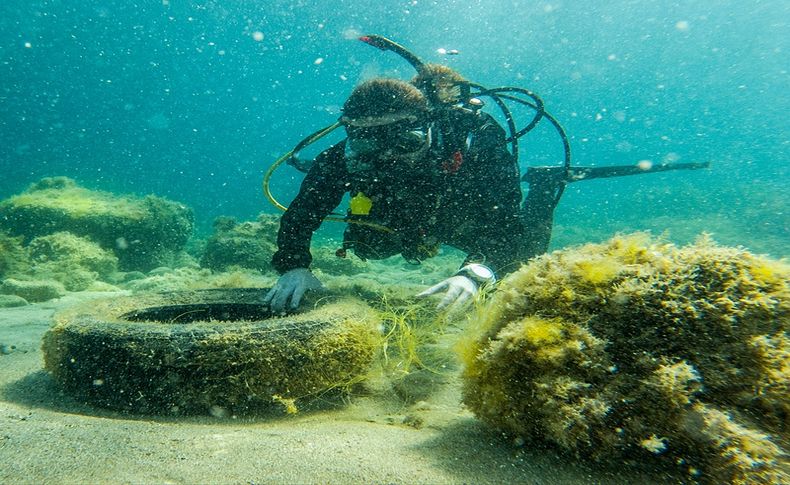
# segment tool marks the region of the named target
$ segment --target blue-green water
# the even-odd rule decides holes
[[[9,197],[43,176],[66,175],[89,187],[123,193],[159,194],[194,207],[200,231],[206,231],[217,214],[251,218],[261,211],[271,211],[260,190],[261,172],[305,135],[335,120],[340,106],[357,81],[377,75],[412,77],[411,67],[394,54],[380,52],[355,40],[360,33],[377,33],[395,39],[428,61],[447,63],[472,80],[488,86],[519,85],[537,92],[568,132],[577,165],[633,164],[639,161],[712,161],[712,169],[585,182],[570,185],[558,210],[555,245],[605,238],[620,230],[650,229],[683,241],[702,231],[711,231],[721,243],[744,245],[758,251],[786,257],[790,233],[788,149],[790,3],[780,0],[683,2],[620,0],[585,2],[555,1],[396,1],[274,2],[228,1],[85,2],[8,0],[0,5],[0,198]],[[546,124],[527,135],[522,144],[521,166],[559,163],[562,155],[559,139]],[[286,201],[296,193],[301,175],[288,167],[277,174],[275,194]],[[440,56],[439,49],[458,49],[458,56]]]

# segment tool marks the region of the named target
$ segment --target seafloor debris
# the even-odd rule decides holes
[[[654,456],[681,465],[699,480],[721,483],[788,483],[787,439],[790,420],[790,318],[789,267],[785,262],[754,255],[742,248],[720,247],[703,235],[692,245],[681,248],[652,239],[647,234],[636,234],[543,255],[505,279],[476,322],[479,332],[461,347],[465,355],[464,402],[482,419],[523,439],[547,440],[567,450],[597,459],[612,459],[627,456]]]

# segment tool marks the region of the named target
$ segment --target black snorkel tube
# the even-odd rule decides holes
[[[404,47],[388,38],[379,35],[371,34],[361,36],[357,39],[379,49],[385,51],[389,50],[397,54],[408,62],[419,72],[424,66],[424,62]]]

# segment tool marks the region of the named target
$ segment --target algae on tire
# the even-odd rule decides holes
[[[64,390],[89,403],[114,409],[153,414],[187,414],[213,412],[249,413],[269,407],[274,403],[302,403],[331,390],[343,390],[364,378],[382,341],[377,313],[359,300],[344,300],[326,304],[306,313],[284,316],[272,316],[264,305],[253,303],[260,300],[266,289],[217,289],[140,295],[102,300],[55,315],[55,324],[44,336],[43,347],[46,369]]]

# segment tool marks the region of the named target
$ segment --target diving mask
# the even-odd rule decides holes
[[[431,131],[429,127],[411,122],[397,122],[392,124],[372,126],[361,126],[347,125],[346,130],[348,135],[345,145],[345,153],[346,159],[353,163],[349,167],[353,172],[372,168],[376,161],[410,159],[423,154],[430,147],[431,139]]]

